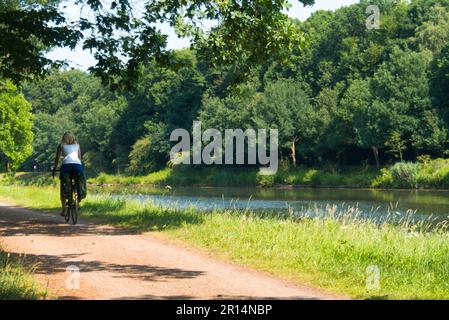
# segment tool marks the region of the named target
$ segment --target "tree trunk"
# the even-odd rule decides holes
[[[378,151],[378,147],[372,147],[373,152],[376,163],[377,170],[378,169],[380,169],[379,156]]]
[[[291,149],[291,155],[293,167],[296,167],[297,163],[296,156],[296,144],[297,140],[295,137],[292,142]]]
[[[403,157],[401,149],[399,152],[400,157],[400,161],[403,162]]]

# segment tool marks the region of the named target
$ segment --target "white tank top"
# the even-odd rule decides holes
[[[81,164],[81,162],[78,156],[78,151],[79,149],[78,144],[61,144],[62,154],[64,158],[63,159],[62,164]]]

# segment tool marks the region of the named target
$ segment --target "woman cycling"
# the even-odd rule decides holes
[[[62,164],[60,168],[60,192],[62,208],[61,216],[65,216],[66,212],[66,200],[68,196],[70,196],[70,180],[70,176],[73,172],[79,177],[84,177],[84,168],[81,161],[81,152],[79,144],[76,141],[74,134],[70,132],[65,132],[57,148],[54,166],[53,169],[53,178],[61,156],[63,156]],[[80,194],[80,179],[78,179],[78,191]],[[84,198],[82,195],[80,199]]]

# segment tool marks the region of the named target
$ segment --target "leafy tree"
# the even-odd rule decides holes
[[[165,124],[149,122],[145,124],[148,133],[136,142],[132,147],[129,157],[130,163],[128,168],[130,172],[140,174],[145,174],[161,168],[166,165],[169,158],[170,145],[168,141],[169,133]]]
[[[354,81],[348,89],[341,103],[346,104],[353,110],[354,118],[354,126],[360,146],[372,148],[375,156],[377,166],[379,167],[378,150],[384,147],[394,131],[399,131],[404,139],[409,140],[411,145],[416,150],[436,150],[444,143],[446,134],[436,113],[432,108],[429,93],[429,81],[427,77],[427,72],[429,64],[429,58],[427,54],[401,50],[396,48],[390,56],[390,61],[384,63],[372,78]]]
[[[7,170],[14,170],[32,153],[32,143],[33,137],[31,120],[32,116],[30,112],[31,106],[13,84],[8,80],[2,80],[0,83],[0,160]]]
[[[383,147],[388,136],[388,131],[393,120],[392,118],[393,115],[387,106],[375,100],[370,88],[370,82],[366,80],[356,80],[348,88],[341,102],[342,105],[346,105],[351,112],[356,138],[355,142],[360,146],[366,148],[371,148],[375,157],[376,165],[379,169],[380,164],[379,159],[379,154],[378,150]]]
[[[113,94],[101,84],[99,80],[84,72],[77,70],[63,71],[53,70],[49,76],[41,81],[27,82],[24,86],[24,93],[33,106],[33,111],[36,115],[34,122],[34,130],[35,134],[34,151],[26,165],[31,166],[36,164],[41,168],[47,168],[52,161],[55,147],[64,132],[69,130],[74,132],[82,146],[82,151],[86,156],[85,161],[88,169],[105,170],[112,167],[112,161],[115,157],[114,150],[111,146],[111,139],[115,126],[127,104],[126,99]]]
[[[66,114],[62,111],[55,114],[39,113],[34,116],[33,121],[33,132],[35,138],[33,142],[33,152],[22,166],[25,169],[33,169],[35,165],[38,170],[51,170],[51,168],[54,163],[54,158],[57,144],[60,142],[62,134],[70,128],[74,128],[75,126],[70,116]]]
[[[251,117],[252,115],[252,107],[255,103],[255,99],[258,94],[258,90],[260,86],[258,79],[253,77],[252,79],[244,83],[240,84],[232,90],[228,92],[226,96],[222,98],[215,96],[210,92],[205,93],[203,99],[199,118],[202,122],[203,127],[210,128],[214,128],[224,132],[225,129],[247,129],[252,127]]]
[[[60,65],[62,61],[52,61],[44,56],[45,51],[49,48],[56,47],[67,47],[73,49],[81,38],[81,32],[72,28],[67,25],[66,19],[58,10],[57,5],[59,1],[48,0],[28,0],[24,1],[16,0],[8,0],[0,2],[0,31],[2,35],[0,39],[0,78],[6,78],[10,79],[17,84],[33,76],[41,76],[46,73],[46,67]]]
[[[390,149],[388,150],[392,153],[397,154],[397,155],[402,163],[403,161],[403,153],[406,149],[407,147],[406,142],[402,137],[400,132],[398,131],[393,131],[388,139],[385,143],[385,146]]]
[[[167,36],[154,26],[160,23],[167,23],[174,27],[180,36],[191,37],[193,46],[201,57],[205,59],[212,65],[234,65],[244,68],[269,57],[278,56],[280,61],[287,59],[294,44],[302,42],[302,35],[285,13],[286,0],[263,1],[207,1],[203,0],[183,1],[156,1],[148,0],[138,3],[131,0],[117,0],[105,2],[101,0],[75,0],[76,6],[90,9],[92,15],[88,17],[81,13],[79,19],[70,23],[58,8],[59,1],[46,0],[32,1],[9,0],[0,6],[0,29],[2,33],[0,44],[0,76],[10,78],[18,83],[31,75],[42,75],[48,66],[55,62],[44,57],[45,50],[55,46],[72,48],[81,43],[85,49],[92,50],[98,63],[89,70],[113,87],[134,88],[144,66],[155,61],[161,64],[172,65],[170,51],[166,49]],[[216,21],[215,25],[206,31],[202,25],[205,20]],[[314,0],[299,0],[304,4],[313,4]]]
[[[314,104],[316,109],[323,108],[329,115],[329,123],[323,130],[323,137],[320,142],[319,148],[323,154],[330,153],[336,156],[337,159],[345,152],[348,147],[355,144],[355,135],[353,121],[353,112],[345,102],[340,102],[344,85],[343,83],[339,83],[333,88],[323,88],[319,94],[315,98]]]
[[[302,146],[304,151],[312,149],[320,135],[321,131],[325,125],[327,114],[324,109],[315,110],[312,105],[308,96],[298,83],[285,79],[281,79],[273,83],[268,84],[254,106],[253,113],[253,120],[257,128],[274,129],[279,129],[279,143],[281,147],[290,149],[292,164],[296,167],[297,159],[296,153],[298,143]]]
[[[278,10],[284,1],[208,1],[175,2],[171,1],[145,2],[134,7],[141,15],[125,9],[132,3],[127,0],[116,0],[100,5],[100,0],[78,0],[97,15],[90,21],[81,16],[80,23],[68,31],[91,30],[91,35],[79,41],[96,53],[99,63],[91,73],[48,69],[48,77],[42,81],[26,82],[23,89],[35,115],[34,132],[36,137],[33,154],[24,165],[28,168],[35,162],[47,163],[62,132],[68,129],[75,130],[82,144],[86,162],[92,169],[107,170],[129,167],[132,172],[144,173],[165,166],[168,159],[168,133],[177,127],[190,130],[193,120],[201,120],[204,128],[280,128],[281,155],[287,154],[294,164],[298,158],[311,162],[322,159],[346,164],[359,162],[372,152],[379,167],[384,153],[392,153],[399,158],[414,158],[423,153],[441,157],[447,150],[447,129],[449,125],[449,45],[447,39],[449,0],[415,0],[409,4],[404,1],[382,0],[366,0],[334,11],[319,11],[303,22],[288,19]],[[191,36],[194,50],[165,50],[165,36],[153,26],[155,21],[170,22],[181,36]],[[57,10],[57,1],[10,1],[1,2],[0,10]],[[372,30],[365,27],[367,4],[377,4],[381,11],[381,28]],[[136,89],[112,93],[93,74],[99,75],[104,83]],[[208,19],[217,22],[208,30],[199,30],[200,22]],[[33,38],[38,55],[50,47]]]
[[[431,92],[434,100],[434,105],[439,106],[447,125],[449,123],[449,61],[449,42],[445,44],[445,45],[437,56],[432,64]]]
[[[200,71],[194,54],[189,50],[175,51],[174,56],[183,66],[176,72],[167,68],[163,68],[154,63],[145,68],[145,75],[138,84],[136,92],[131,95],[127,95],[127,105],[114,127],[111,138],[112,143],[116,149],[116,164],[124,167],[128,162],[128,155],[133,144],[148,132],[144,124],[150,121],[154,123],[165,123],[169,131],[178,128],[190,129],[194,120],[198,115],[202,95],[205,89],[204,76]]]
[[[447,8],[437,5],[430,9],[429,20],[425,22],[416,28],[416,41],[420,49],[427,49],[431,51],[437,55],[447,41],[447,36],[449,32],[449,11]]]

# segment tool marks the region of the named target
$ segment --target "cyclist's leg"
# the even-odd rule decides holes
[[[81,184],[83,179],[84,169],[82,165],[74,165],[73,167],[73,171],[75,175],[75,183],[78,196],[78,201],[80,202],[82,199],[82,195]]]
[[[65,216],[67,212],[67,200],[66,196],[67,192],[67,169],[66,165],[62,165],[60,169],[60,197],[62,209],[61,216]]]

